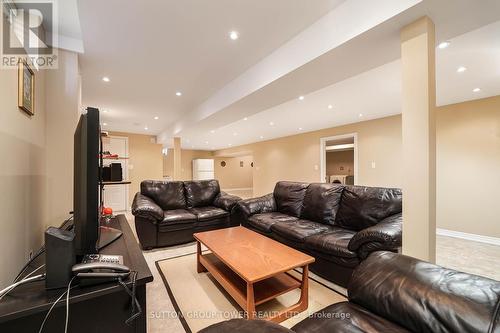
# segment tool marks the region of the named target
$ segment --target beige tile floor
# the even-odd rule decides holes
[[[461,239],[442,236],[437,236],[437,264],[447,267],[500,280],[500,246],[485,244]],[[154,277],[154,281],[147,285],[147,302],[148,333],[159,333],[161,332],[178,333],[185,332],[179,320],[170,316],[174,309],[161,278],[155,265],[156,261],[183,254],[191,253],[195,252],[195,248],[194,243],[185,245],[143,252]],[[126,213],[127,217],[135,233],[133,223],[133,217],[130,213]],[[242,195],[252,197],[251,192],[247,192]],[[190,288],[187,284],[185,288]],[[240,195],[243,193],[236,193]]]

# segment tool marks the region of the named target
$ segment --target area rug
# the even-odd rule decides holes
[[[175,313],[167,313],[155,314],[162,317],[178,318],[187,332],[196,332],[210,325],[233,318],[242,318],[242,310],[239,306],[225,291],[209,273],[196,273],[196,254],[188,254],[157,261],[156,264],[175,309]],[[331,304],[346,301],[345,297],[317,278],[309,277],[309,309],[280,323],[284,326],[289,328],[311,314]],[[257,307],[257,311],[275,311],[291,305],[297,302],[300,296],[300,290],[295,290]],[[300,278],[301,274],[298,270],[291,273]]]

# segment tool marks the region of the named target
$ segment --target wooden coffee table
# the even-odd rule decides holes
[[[279,323],[292,315],[306,310],[308,306],[308,265],[314,262],[314,258],[241,226],[193,234],[197,244],[197,273],[208,271],[243,309],[249,319],[257,317],[256,306],[266,302],[295,289],[301,289],[300,298],[297,303],[265,318]],[[302,276],[300,280],[288,273],[291,269],[302,267]],[[201,245],[202,243],[211,251],[206,254],[202,254]]]

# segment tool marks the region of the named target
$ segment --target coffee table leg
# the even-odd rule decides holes
[[[198,240],[197,243],[197,271],[198,273],[207,272],[207,269],[201,264],[200,260],[201,254],[202,256],[201,248],[201,244]]]
[[[281,311],[276,315],[268,319],[278,323],[283,321],[298,313],[305,311],[308,307],[308,290],[309,282],[308,278],[309,272],[308,265],[306,265],[301,268],[303,268],[301,286],[301,291],[299,301],[295,304]]]
[[[247,319],[253,319],[255,318],[256,310],[254,298],[254,291],[253,284],[249,282],[247,282],[247,296],[246,294],[247,302],[247,310],[246,308],[247,314]]]

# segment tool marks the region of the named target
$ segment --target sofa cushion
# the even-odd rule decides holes
[[[299,242],[304,242],[305,238],[323,232],[328,231],[329,227],[323,224],[307,220],[297,219],[299,220],[277,222],[271,226],[271,231],[277,235],[292,241]]]
[[[294,221],[299,219],[298,218],[288,215],[277,212],[267,213],[257,214],[250,216],[247,222],[253,227],[264,232],[269,232],[272,225],[278,222]]]
[[[323,233],[314,235],[306,238],[305,242],[308,249],[326,254],[340,257],[351,258],[356,258],[357,254],[354,252],[349,250],[348,245],[350,240],[355,234],[356,232],[345,229],[337,227],[331,227],[328,231]]]
[[[195,215],[198,221],[203,221],[222,218],[230,215],[229,212],[219,208],[211,206],[204,206],[206,207],[202,207],[190,208],[189,210],[191,213]]]
[[[302,218],[331,225],[334,224],[336,215],[338,211],[343,189],[342,185],[322,183],[313,183],[307,188],[303,202],[303,208],[301,214]]]
[[[278,211],[284,214],[299,217],[301,213],[304,198],[307,188],[310,185],[306,183],[281,181],[276,184],[274,191],[274,196],[276,203]]]
[[[219,184],[217,180],[203,180],[199,181],[188,181],[184,182],[187,203],[188,207],[198,207],[209,206],[213,205],[215,199],[220,192]]]
[[[160,225],[167,224],[179,224],[193,222],[197,220],[197,217],[193,214],[187,210],[183,209],[176,209],[174,210],[168,210],[164,211],[164,218],[162,222],[160,222]]]
[[[357,186],[345,186],[342,196],[339,210],[336,217],[335,224],[345,228],[358,231],[369,227],[375,225],[380,221],[391,215],[397,214],[402,212],[402,190],[394,188],[384,188]]]
[[[292,330],[297,333],[326,332],[332,332],[347,333],[362,332],[407,333],[411,332],[404,328],[370,312],[358,305],[346,302],[341,302],[329,306],[319,311],[292,327]]]
[[[152,199],[164,210],[170,210],[175,209],[186,208],[186,202],[184,192],[184,187],[183,182],[177,181],[162,181],[146,180],[141,182],[141,194],[142,194]]]

